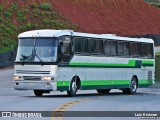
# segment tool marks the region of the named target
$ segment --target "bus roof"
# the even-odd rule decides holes
[[[58,37],[66,35],[70,35],[74,36],[93,38],[103,39],[118,40],[128,41],[143,42],[151,43],[155,42],[151,39],[147,38],[135,38],[125,37],[117,36],[114,34],[95,34],[87,33],[75,32],[72,30],[57,30],[45,29],[47,30],[43,29],[45,30],[36,30],[24,32],[20,34],[19,34],[18,38],[27,37]]]
[[[20,34],[19,34],[18,38],[25,37],[57,37],[65,35],[71,35],[71,32],[73,31],[69,30],[53,30],[48,29],[44,30],[36,30],[24,32]]]

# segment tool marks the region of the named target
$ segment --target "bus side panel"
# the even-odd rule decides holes
[[[68,67],[64,66],[63,67],[59,67],[57,73],[57,90],[60,91],[65,91],[69,90],[70,86],[70,83],[73,78],[73,77],[78,76],[81,80],[85,80],[86,72],[86,71],[79,68],[75,68],[67,66]],[[80,71],[82,72],[79,72]]]
[[[81,70],[80,70],[79,69],[79,74],[81,74],[81,72],[80,72],[81,71],[85,70],[86,75],[85,79],[82,79],[81,82],[81,89],[85,90],[90,89],[103,89],[107,88],[107,86],[111,84],[111,80],[112,76],[111,72],[109,72],[109,69],[105,68],[81,68]]]
[[[71,61],[68,65],[59,67],[58,71],[57,84],[57,90],[69,90],[70,82],[74,76],[78,76],[80,78],[81,84],[81,89],[85,90],[90,89],[116,89],[129,88],[133,76],[136,76],[138,80],[139,87],[142,87],[152,85],[153,81],[152,78],[148,79],[149,74],[148,76],[149,71],[152,72],[152,77],[154,73],[154,68],[153,64],[151,64],[153,60],[145,60],[141,59],[137,60],[138,59],[118,58],[97,57],[83,56],[74,56]],[[148,63],[144,65],[146,67],[142,67],[144,63]]]

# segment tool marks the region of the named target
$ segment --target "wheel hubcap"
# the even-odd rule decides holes
[[[72,88],[73,92],[76,92],[77,86],[76,87],[76,82],[73,82],[72,84]]]
[[[132,91],[136,91],[137,87],[137,85],[135,81],[132,81],[131,87]]]

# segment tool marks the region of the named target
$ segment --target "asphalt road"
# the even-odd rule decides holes
[[[122,92],[118,90],[112,90],[110,94],[107,95],[97,94],[96,90],[78,91],[77,96],[73,97],[68,97],[66,93],[67,92],[51,92],[50,94],[46,94],[42,97],[35,97],[33,93],[33,91],[18,91],[14,90],[12,78],[13,72],[13,68],[8,68],[10,69],[0,69],[0,111],[36,111],[52,111],[54,114],[54,111],[99,111],[98,113],[105,111],[135,111],[135,113],[133,114],[137,114],[136,110],[137,111],[160,111],[160,85],[156,84],[155,87],[139,89],[138,90],[136,95],[130,95],[122,94]],[[94,117],[65,117],[49,117],[51,116],[40,118],[32,118],[34,120],[68,120],[91,120],[89,119],[95,120],[99,119],[106,120],[106,119],[111,120],[111,119],[116,120],[129,120],[142,119],[139,117],[128,117],[123,118],[119,117],[95,117],[97,113],[95,112],[91,113]],[[30,120],[31,118],[23,118],[17,117],[13,118],[2,118],[1,116],[0,120],[22,120],[20,119],[26,120]],[[127,117],[128,112],[126,112],[122,113],[116,112],[118,114],[126,114]],[[82,116],[85,114],[81,112],[77,114],[82,114]]]

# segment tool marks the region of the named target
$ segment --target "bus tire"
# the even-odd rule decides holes
[[[134,77],[133,76],[130,84],[130,88],[124,89],[122,90],[124,94],[135,94],[137,90],[138,86],[138,82],[136,78]]]
[[[34,90],[34,92],[35,96],[39,96],[39,97],[43,95],[43,91],[41,90]]]
[[[97,89],[97,92],[103,94],[108,94],[109,93],[111,89]]]
[[[71,90],[67,91],[68,96],[72,97],[76,95],[77,89],[76,78],[72,80],[70,84],[70,89]]]

